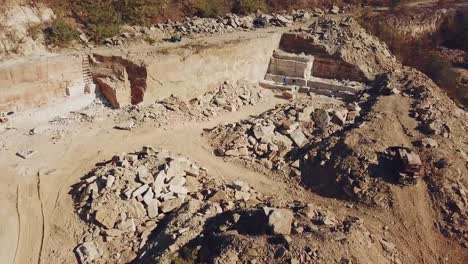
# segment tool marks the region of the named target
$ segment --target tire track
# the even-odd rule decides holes
[[[44,241],[45,233],[45,225],[44,208],[43,201],[42,201],[40,188],[41,182],[41,172],[37,172],[37,194],[39,199],[41,212],[42,222],[42,231],[39,250],[38,261],[37,263],[40,264],[41,262],[42,253]]]
[[[20,186],[18,183],[17,187],[16,196],[16,209],[18,221],[18,226],[17,239],[15,252],[13,260],[13,264],[15,264],[19,248],[20,241],[21,235],[21,215],[19,209],[19,198]]]

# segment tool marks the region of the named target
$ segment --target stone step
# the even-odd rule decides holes
[[[354,100],[359,97],[360,93],[354,93],[347,91],[342,90],[340,91],[335,91],[324,89],[312,87],[292,85],[285,85],[282,83],[271,81],[266,80],[259,83],[261,87],[267,89],[283,91],[294,91],[296,90],[301,93],[307,93],[311,92],[316,94],[328,96],[341,98],[347,100]]]
[[[319,90],[328,90],[334,92],[344,92],[357,95],[359,94],[367,88],[365,84],[351,81],[341,81],[314,77],[310,77],[307,82],[307,86],[312,89]]]
[[[303,78],[296,77],[292,77],[281,75],[277,75],[269,73],[265,75],[265,80],[284,84],[288,85],[292,85],[307,86],[307,83],[305,79]]]
[[[305,55],[290,53],[280,50],[275,50],[273,53],[273,58],[284,60],[296,61],[300,62],[307,63],[313,62],[314,58],[313,56],[309,55]]]

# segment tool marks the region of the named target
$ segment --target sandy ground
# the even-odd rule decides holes
[[[247,182],[265,195],[282,195],[287,202],[295,200],[313,202],[360,217],[375,233],[385,232],[404,253],[404,263],[463,263],[463,249],[443,237],[435,227],[433,212],[426,185],[422,183],[409,189],[392,186],[395,196],[393,207],[389,210],[361,207],[347,208],[346,202],[319,196],[300,187],[265,175],[256,173],[238,165],[226,162],[212,154],[212,150],[201,135],[204,130],[222,123],[235,122],[252,115],[258,114],[273,107],[282,100],[273,97],[269,100],[254,106],[243,107],[240,111],[220,115],[206,122],[177,122],[161,128],[155,128],[150,122],[132,131],[121,131],[113,129],[113,120],[105,119],[91,123],[75,123],[66,126],[67,136],[57,142],[50,139],[50,133],[45,132],[31,137],[25,129],[5,133],[8,149],[0,152],[0,168],[4,168],[1,175],[0,196],[0,263],[76,263],[73,249],[77,245],[82,225],[75,214],[71,197],[69,193],[71,185],[75,183],[99,162],[109,159],[112,155],[137,150],[146,145],[158,146],[189,157],[194,161],[207,168],[210,174],[227,181],[239,179]],[[382,104],[381,111],[404,112],[404,107],[409,107],[409,102],[395,102],[391,100]],[[26,160],[15,156],[16,151],[29,148],[39,151],[36,155]],[[403,116],[399,123],[403,131],[410,126],[417,125],[408,117]],[[390,226],[389,230],[384,231],[383,226]]]
[[[110,121],[88,124],[75,124],[71,128],[74,132],[53,145],[47,133],[31,136],[27,134],[27,130],[18,130],[8,143],[9,149],[0,153],[0,167],[4,168],[1,178],[3,183],[0,188],[1,196],[0,223],[0,263],[37,263],[56,263],[52,260],[46,258],[49,252],[65,248],[69,251],[60,253],[74,261],[74,256],[71,250],[76,246],[76,238],[72,231],[77,222],[73,210],[72,200],[68,193],[71,185],[75,183],[91,169],[95,163],[105,160],[117,153],[137,150],[146,145],[156,145],[186,155],[220,177],[227,180],[241,179],[259,187],[263,192],[273,194],[278,184],[264,176],[222,161],[213,155],[201,136],[203,129],[212,127],[220,123],[237,121],[252,114],[258,114],[274,106],[280,99],[275,99],[253,107],[247,107],[241,111],[219,116],[208,122],[201,123],[197,122],[181,124],[174,124],[158,129],[148,124],[130,132],[113,129],[114,124]],[[27,148],[35,149],[38,153],[26,161],[14,155],[16,151]]]

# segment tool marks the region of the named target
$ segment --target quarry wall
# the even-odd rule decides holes
[[[122,107],[126,105],[139,103],[148,104],[171,95],[177,96],[183,99],[191,99],[201,95],[225,81],[247,80],[256,82],[262,80],[266,73],[271,55],[278,45],[282,33],[266,33],[241,39],[225,39],[201,46],[186,46],[176,47],[163,51],[153,50],[148,52],[131,51],[124,59],[116,54],[105,54],[95,53],[93,57],[98,60],[95,65],[90,65],[94,81],[104,89],[103,94],[109,98],[114,107]],[[19,111],[38,106],[49,102],[54,98],[84,93],[86,84],[83,75],[83,66],[82,62],[84,55],[59,55],[50,57],[41,57],[0,64],[0,111]]]
[[[44,104],[55,98],[82,93],[84,93],[84,85],[81,57],[76,55],[61,55],[59,56],[30,58],[17,61],[0,64],[0,111],[17,111],[26,109]]]
[[[245,80],[258,82],[263,79],[266,73],[272,53],[278,47],[281,33],[276,33],[272,34],[263,34],[252,38],[234,42],[227,42],[211,46],[207,46],[200,49],[185,49],[177,51],[171,51],[167,54],[160,54],[144,59],[147,65],[148,83],[144,101],[147,102],[166,97],[172,94],[186,99],[190,99],[201,95],[207,91],[214,88],[221,83],[227,81]]]

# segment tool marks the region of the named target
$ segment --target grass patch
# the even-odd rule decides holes
[[[49,27],[44,30],[45,35],[47,44],[61,47],[65,47],[69,45],[73,40],[77,40],[79,36],[79,33],[74,26],[63,18],[58,18],[53,20]]]
[[[259,10],[263,12],[268,12],[269,10],[268,4],[267,4],[265,0],[238,0],[240,1],[236,1],[233,8],[233,12],[243,14],[248,14],[253,13]]]
[[[38,23],[36,24],[30,25],[27,30],[27,34],[34,40],[36,41],[39,38],[43,31],[43,25],[42,23]]]
[[[229,1],[225,0],[195,0],[193,4],[193,7],[195,10],[196,15],[203,17],[212,17],[221,16],[229,12],[232,8],[232,6]]]

